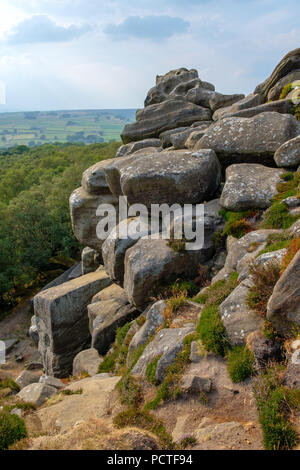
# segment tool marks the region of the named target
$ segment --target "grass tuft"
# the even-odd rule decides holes
[[[230,377],[233,383],[238,383],[243,381],[254,373],[254,355],[250,350],[245,347],[241,346],[234,346],[227,354],[227,366]]]
[[[249,289],[248,296],[246,301],[248,306],[252,309],[256,311],[263,317],[265,317],[267,310],[267,303],[273,292],[275,285],[279,279],[280,275],[280,271],[281,267],[279,263],[275,261],[276,262],[270,262],[264,265],[260,265],[250,264],[249,271],[253,284]]]
[[[22,439],[27,437],[27,432],[25,424],[23,420],[18,416],[9,414],[8,412],[2,411],[0,414],[0,450],[8,450],[9,446]]]
[[[226,352],[228,348],[228,341],[226,335],[226,331],[222,322],[217,305],[209,305],[204,308],[201,314],[199,322],[197,326],[197,331],[202,342],[207,351],[210,351],[222,356],[225,356]]]

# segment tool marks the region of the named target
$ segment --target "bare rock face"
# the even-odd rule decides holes
[[[217,109],[226,107],[231,105],[245,98],[245,95],[241,94],[225,95],[219,93],[215,93],[215,95],[210,98],[209,102],[210,108],[214,113]]]
[[[103,359],[99,355],[97,349],[92,348],[81,351],[75,357],[73,361],[73,376],[77,376],[86,371],[90,376],[95,376],[98,372],[99,366]]]
[[[194,150],[212,148],[216,153],[220,160],[221,164],[240,163],[257,163],[274,165],[273,155],[279,147],[289,140],[300,135],[300,123],[291,115],[282,114],[272,112],[260,114],[251,118],[227,117],[216,123],[209,128],[196,146]]]
[[[277,166],[282,167],[297,167],[300,163],[300,135],[286,142],[280,147],[276,150],[274,157],[275,163],[276,161]]]
[[[274,360],[280,361],[282,355],[281,348],[279,343],[263,336],[260,330],[252,332],[248,336],[246,342],[247,347],[254,354],[255,360],[255,365],[257,369],[263,368],[267,365],[269,361]]]
[[[282,78],[272,87],[268,93],[268,100],[278,100],[282,91],[282,90],[285,85],[293,83],[295,81],[300,80],[300,68],[298,68],[289,73]]]
[[[104,168],[114,159],[107,159],[99,162],[90,167],[84,171],[82,178],[82,186],[85,191],[91,194],[109,194],[110,192],[108,185],[105,178]]]
[[[288,335],[292,333],[294,326],[298,327],[300,324],[300,286],[299,282],[300,276],[300,252],[299,250],[284,272],[275,286],[273,293],[268,302],[267,314],[267,318],[274,326],[277,331],[283,335]]]
[[[241,117],[250,118],[258,115],[262,113],[271,112],[275,112],[283,114],[292,114],[293,109],[293,105],[290,100],[286,99],[287,100],[280,100],[262,104],[245,109],[229,113],[226,117]]]
[[[23,370],[19,376],[17,377],[16,382],[19,386],[22,389],[30,384],[39,382],[39,376],[36,374],[32,372],[27,370]]]
[[[100,263],[101,265],[102,258],[100,253],[93,249],[88,247],[85,247],[82,252],[81,259],[81,263],[82,275],[87,274],[94,271],[99,268]]]
[[[128,197],[129,204],[140,203],[144,204],[149,208],[153,204],[161,204],[165,203],[170,204],[192,204],[199,203],[210,198],[215,192],[219,185],[221,176],[221,170],[219,162],[214,152],[209,150],[203,150],[195,152],[179,150],[177,151],[167,151],[134,160],[129,164],[119,167],[121,187],[124,195]]]
[[[232,113],[234,113],[247,109],[258,106],[261,104],[261,99],[259,94],[249,94],[249,95],[242,99],[236,102],[230,106],[223,107],[214,112],[213,116],[213,120],[216,121],[223,118],[224,117],[226,117]]]
[[[135,307],[129,303],[127,296],[123,289],[116,284],[112,284],[111,286],[103,290],[93,298],[93,302],[88,307],[89,326],[92,339],[92,347],[96,349],[100,354],[105,354],[114,340],[117,328],[132,320],[140,314]]]
[[[34,297],[34,309],[37,321],[39,336],[39,350],[42,356],[45,374],[60,377],[68,376],[72,372],[73,360],[77,353],[90,346],[90,337],[87,312],[87,306],[91,301],[92,297],[101,290],[110,285],[111,281],[104,271],[99,271],[82,276],[79,278],[65,283],[60,286],[49,289],[41,292]]]
[[[130,155],[141,149],[152,147],[158,147],[158,149],[161,145],[161,141],[158,139],[153,138],[151,139],[147,139],[136,142],[131,143],[121,146],[118,150],[116,154],[116,158]]]
[[[75,236],[82,244],[94,249],[97,251],[101,251],[103,240],[99,239],[96,232],[97,225],[102,218],[96,215],[97,210],[100,204],[109,204],[117,206],[119,200],[111,194],[91,194],[85,191],[84,187],[80,187],[73,192],[70,197],[70,209],[73,232]]]
[[[269,168],[259,164],[236,164],[229,166],[226,170],[226,180],[221,197],[221,205],[226,209],[232,211],[241,211],[253,208],[263,209],[268,208],[271,204],[271,198],[277,194],[277,187],[278,183],[282,182],[281,177],[283,170]]]
[[[148,344],[143,353],[131,372],[135,375],[145,376],[147,365],[159,356],[161,356],[157,364],[155,379],[160,383],[164,381],[165,376],[165,372],[168,366],[173,363],[178,352],[182,349],[184,338],[194,331],[194,327],[187,326],[183,328],[179,328],[163,329],[157,333],[153,340]]]
[[[169,99],[158,104],[153,104],[136,112],[136,122],[125,126],[121,135],[124,144],[150,138],[157,138],[162,132],[184,126],[188,126],[197,121],[206,121],[211,119],[211,112],[209,109],[195,105],[183,99]]]
[[[294,71],[300,68],[300,47],[288,53],[280,62],[275,68],[271,75],[261,84],[256,87],[255,92],[256,93],[260,94],[263,100],[266,101],[268,97],[270,91],[273,90],[277,83],[289,74]],[[278,91],[274,93],[276,93],[276,97],[278,95]],[[279,85],[281,86],[283,82]]]
[[[37,406],[41,406],[46,400],[57,393],[57,389],[43,383],[33,383],[23,388],[18,394],[19,398],[26,402],[30,402]]]

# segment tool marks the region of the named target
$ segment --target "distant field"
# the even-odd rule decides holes
[[[135,121],[135,109],[123,109],[115,110],[94,110],[31,112],[0,113],[0,148],[6,148],[18,145],[26,145],[32,147],[46,143],[63,142],[86,143],[95,143],[108,142],[114,140],[120,140],[120,134],[125,124]]]

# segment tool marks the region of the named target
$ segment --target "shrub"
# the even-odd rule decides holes
[[[264,214],[263,222],[262,223],[262,227],[266,229],[287,229],[300,217],[291,215],[290,216],[288,208],[284,204],[278,203],[274,203]]]
[[[225,356],[228,346],[228,341],[226,337],[226,331],[224,327],[218,311],[218,306],[214,305],[209,305],[203,309],[200,318],[199,322],[197,326],[197,331],[204,346],[206,350],[211,351],[222,356]]]
[[[279,279],[280,275],[280,264],[277,262],[269,262],[265,265],[260,265],[250,264],[249,271],[252,277],[253,284],[250,288],[248,293],[247,302],[248,306],[252,309],[257,311],[263,318],[266,314],[268,301],[273,291],[275,285]]]
[[[129,406],[134,406],[138,407],[142,403],[143,399],[142,389],[135,378],[128,374],[125,374],[120,381],[117,386],[120,394],[120,402]]]
[[[19,417],[15,415],[12,415],[6,412],[0,412],[0,450],[7,450],[9,446],[22,439],[27,437],[27,432],[25,424],[23,420]]]
[[[237,346],[231,349],[227,354],[227,366],[229,374],[231,378],[232,382],[236,383],[241,382],[252,375],[254,371],[254,355],[250,350],[245,347]]]
[[[223,209],[219,211],[219,214],[223,216],[226,222],[225,228],[222,235],[224,236],[231,235],[237,238],[240,238],[254,229],[249,219],[255,218],[258,212],[253,210],[249,210],[240,212],[233,212]]]
[[[201,294],[193,299],[197,303],[208,305],[220,305],[230,294],[235,288],[238,284],[238,272],[233,272],[230,276],[228,280],[221,280],[216,282],[210,286],[205,290],[205,293]]]
[[[174,444],[171,436],[167,432],[162,422],[158,419],[153,416],[150,412],[146,410],[136,409],[134,407],[130,407],[129,409],[120,413],[114,418],[113,422],[116,427],[121,428],[128,426],[132,426],[147,430],[158,436],[158,437],[161,448],[170,450],[174,448]]]
[[[186,305],[186,299],[184,294],[183,293],[181,293],[176,294],[172,297],[168,299],[167,300],[167,305],[169,306],[171,313],[176,312],[182,307]]]
[[[112,351],[114,352],[109,353],[105,356],[103,361],[99,366],[98,373],[103,373],[110,372],[114,371],[116,363],[117,355],[117,350]]]
[[[186,240],[184,239],[171,239],[167,242],[167,246],[171,248],[173,251],[178,252],[185,252],[186,250]]]
[[[180,442],[180,447],[183,449],[196,445],[197,441],[197,439],[193,436],[187,436],[183,438],[182,439]]]
[[[296,444],[298,440],[298,436],[289,419],[292,409],[299,409],[300,403],[299,390],[290,390],[282,385],[282,378],[280,370],[277,365],[272,365],[264,372],[262,372],[258,378],[254,387],[254,394],[258,410],[260,425],[261,423],[264,439],[264,446],[266,450],[285,450],[292,449]]]
[[[286,84],[282,89],[281,93],[279,97],[280,100],[285,99],[288,94],[292,91],[293,87],[292,83],[288,83],[290,84]]]
[[[282,266],[280,274],[282,274],[293,259],[297,252],[299,251],[300,247],[300,237],[291,241],[291,242],[286,253],[282,262]]]

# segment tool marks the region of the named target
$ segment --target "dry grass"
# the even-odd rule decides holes
[[[297,252],[299,251],[300,247],[300,237],[293,240],[287,250],[287,252],[283,259],[282,266],[280,274],[282,274],[293,259]]]
[[[275,284],[279,281],[281,265],[277,262],[271,262],[264,265],[259,265],[251,264],[249,270],[252,280],[254,284],[249,290],[249,294],[247,299],[247,303],[250,308],[257,311],[262,317],[265,317],[267,309],[267,303],[273,292]]]

